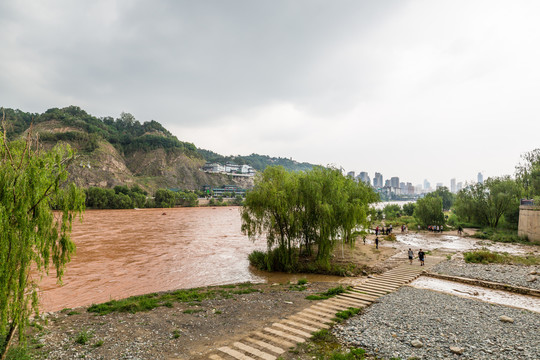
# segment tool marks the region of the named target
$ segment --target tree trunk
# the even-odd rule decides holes
[[[5,339],[1,349],[0,360],[5,360],[12,340],[16,330],[17,326],[16,324],[12,323],[9,331]]]

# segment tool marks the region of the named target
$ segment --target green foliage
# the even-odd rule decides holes
[[[532,265],[540,265],[540,256],[531,255],[520,256],[510,255],[507,253],[502,253],[492,252],[488,250],[476,250],[478,251],[466,252],[464,254],[464,258],[465,262],[470,263],[478,263],[487,264],[492,263],[507,264]]]
[[[491,228],[485,228],[478,231],[471,236],[480,239],[484,239],[491,240],[496,242],[509,243],[520,243],[532,245],[536,243],[529,242],[527,238],[522,236],[519,236],[516,230],[495,229]]]
[[[481,225],[496,228],[504,214],[510,214],[510,219],[515,209],[519,207],[519,198],[520,196],[518,184],[507,176],[502,177],[490,178],[482,184],[478,183],[474,185],[469,186],[458,193],[454,207],[454,210],[460,221],[477,223]]]
[[[306,296],[307,301],[308,300],[322,300],[330,298],[345,292],[346,291],[348,291],[341,285],[338,286],[330,289],[324,292],[317,295],[310,295]]]
[[[516,166],[516,180],[520,187],[521,193],[522,196],[529,199],[540,197],[540,147],[531,151],[521,155],[523,162]]]
[[[0,138],[0,334],[5,340],[0,346],[0,356],[6,352],[17,328],[22,343],[30,312],[39,310],[37,292],[40,275],[48,271],[51,260],[59,280],[76,247],[70,237],[72,220],[84,211],[84,193],[73,184],[66,184],[68,174],[66,168],[67,164],[73,157],[73,153],[68,145],[57,145],[49,151],[40,150],[35,140],[29,135],[26,141],[17,141],[7,144]],[[53,214],[52,209],[60,210],[58,214]],[[30,276],[31,269],[35,275]]]
[[[75,339],[75,342],[81,345],[86,345],[93,336],[94,335],[90,332],[86,330],[81,330],[77,335]]]
[[[385,219],[392,220],[396,218],[401,216],[402,209],[401,209],[400,205],[396,204],[388,204],[383,208],[383,212],[385,216]]]
[[[442,204],[444,212],[445,211],[450,210],[455,200],[455,195],[450,192],[447,187],[439,187],[438,189],[426,195],[426,197],[438,197],[442,199]]]
[[[172,334],[175,339],[179,338],[181,335],[180,331],[177,329],[175,329]]]
[[[280,167],[270,167],[256,176],[254,189],[247,193],[242,213],[242,231],[252,239],[265,234],[267,242],[266,268],[279,271],[293,271],[297,267],[300,251],[294,250],[304,248],[305,254],[310,255],[316,247],[315,261],[321,264],[328,264],[331,253],[335,245],[340,241],[354,244],[352,234],[357,226],[369,227],[368,216],[371,212],[368,204],[376,202],[378,198],[371,188],[362,183],[357,183],[341,174],[340,170],[317,167],[306,173],[291,173]]]
[[[407,203],[403,205],[403,214],[407,216],[413,216],[415,207],[416,207],[416,203],[412,202],[411,203]]]
[[[130,113],[123,113],[116,120],[110,117],[98,118],[90,115],[75,105],[60,109],[54,107],[41,114],[32,114],[10,109],[6,109],[7,129],[8,138],[13,139],[19,136],[28,129],[31,123],[38,124],[49,121],[57,121],[64,127],[72,129],[66,132],[53,132],[47,131],[40,133],[40,138],[46,142],[68,141],[78,145],[83,151],[90,152],[98,148],[100,140],[105,140],[111,143],[120,151],[126,154],[136,151],[148,151],[161,148],[167,151],[173,151],[185,153],[192,157],[202,158],[195,146],[191,143],[180,141],[156,121],[152,120],[141,124]]]
[[[337,322],[341,322],[348,319],[353,316],[354,316],[361,312],[361,309],[359,308],[355,308],[351,307],[347,309],[336,313],[336,316]]]
[[[297,285],[305,285],[309,282],[308,281],[306,278],[302,278],[297,281]]]
[[[439,197],[425,197],[417,201],[416,206],[414,210],[414,217],[417,219],[418,223],[424,227],[431,225],[444,225],[445,220],[443,212],[442,199]]]
[[[118,300],[112,300],[105,303],[92,305],[86,310],[89,312],[96,313],[100,315],[105,315],[112,312],[126,312],[135,313],[141,311],[148,311],[153,309],[159,306],[158,300],[152,295],[144,295],[142,296],[134,296],[126,299]]]

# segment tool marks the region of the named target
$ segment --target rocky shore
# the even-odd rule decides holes
[[[505,265],[499,264],[491,264],[487,265],[483,264],[466,263],[462,257],[454,257],[452,260],[440,263],[432,268],[431,272],[442,274],[490,281],[535,289],[540,289],[540,266],[535,266]]]
[[[407,359],[540,359],[540,314],[439,293],[433,291],[417,289],[406,286],[397,291],[381,298],[379,302],[367,308],[363,314],[333,328],[333,332],[339,340],[348,346],[359,347],[384,359],[398,358]]]

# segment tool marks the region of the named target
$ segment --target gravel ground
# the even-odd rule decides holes
[[[521,266],[517,265],[483,264],[466,263],[462,258],[457,258],[450,261],[442,262],[433,267],[430,271],[435,273],[472,278],[508,284],[516,286],[526,287],[536,289],[540,289],[540,266]],[[531,272],[536,272],[538,275],[531,275]],[[526,281],[532,278],[537,278],[533,281]]]
[[[433,291],[417,289],[406,286],[393,293],[382,297],[380,301],[367,308],[363,314],[335,327],[333,331],[339,340],[349,346],[360,347],[385,359],[396,358],[407,359],[411,358],[426,359],[540,359],[540,314],[439,293]],[[506,316],[513,319],[513,323],[501,321],[500,316]],[[457,353],[461,351],[463,355],[457,355],[450,350],[452,346]],[[420,341],[422,345],[412,346],[413,341]]]

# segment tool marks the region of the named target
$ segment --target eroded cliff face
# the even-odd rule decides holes
[[[208,174],[199,169],[206,163],[203,159],[188,156],[184,153],[159,149],[148,151],[138,151],[125,156],[119,153],[116,148],[107,142],[101,141],[98,148],[89,154],[79,153],[76,159],[70,166],[71,180],[81,187],[97,186],[110,188],[119,185],[132,185],[137,184],[150,191],[160,188],[174,188],[186,190],[198,190],[204,185],[219,186],[229,184],[235,184],[244,188],[253,186],[253,178],[238,178],[220,174]]]
[[[65,133],[87,135],[85,136],[73,136],[75,140],[66,141],[77,153],[76,157],[69,166],[70,180],[74,182],[81,187],[88,187],[93,186],[105,188],[111,188],[117,185],[126,185],[131,186],[136,184],[151,192],[159,188],[170,188],[186,190],[199,190],[204,185],[218,186],[232,184],[245,188],[253,187],[253,178],[236,177],[220,174],[209,174],[200,170],[206,161],[197,154],[194,154],[177,149],[167,150],[160,148],[152,150],[138,150],[123,154],[114,146],[106,140],[93,138],[92,147],[85,139],[89,139],[88,134],[80,128],[66,126],[56,120],[42,122],[33,127],[32,132],[42,139],[41,143],[46,149],[55,145],[56,141],[47,140],[51,134]]]

